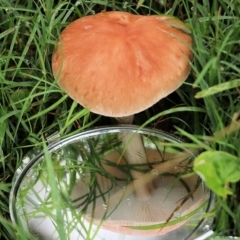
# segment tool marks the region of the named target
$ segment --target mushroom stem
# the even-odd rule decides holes
[[[153,184],[151,181],[144,184],[140,187],[135,186],[137,183],[136,179],[137,180],[142,177],[142,175],[146,172],[150,170],[150,168],[148,165],[147,157],[143,143],[140,134],[136,133],[120,133],[120,135],[124,148],[124,155],[127,159],[127,163],[136,169],[137,170],[130,170],[132,178],[133,178],[133,186],[135,190],[137,197],[143,200],[147,200],[151,197],[151,193],[154,188]],[[120,118],[116,118],[119,124],[132,124],[134,115],[129,116]]]

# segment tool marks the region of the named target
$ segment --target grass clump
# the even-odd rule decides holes
[[[60,90],[53,78],[51,67],[51,56],[61,30],[75,19],[103,11],[119,10],[145,15],[160,14],[171,14],[183,20],[191,29],[194,42],[194,58],[190,77],[181,88],[149,109],[136,115],[135,123],[139,125],[144,124],[149,127],[154,127],[175,133],[189,143],[189,147],[196,147],[204,151],[214,150],[227,152],[240,160],[240,150],[239,146],[240,136],[239,128],[240,110],[240,19],[239,0],[233,1],[228,0],[200,1],[195,0],[159,1],[148,0],[142,1],[91,0],[73,1],[1,0],[0,5],[0,170],[0,213],[0,236],[4,239],[27,239],[23,229],[12,225],[9,216],[8,201],[14,173],[21,164],[23,158],[29,150],[35,147],[44,148],[44,139],[58,130],[61,137],[69,136],[91,127],[105,125],[112,123],[110,119],[94,115],[68,98],[66,94]],[[226,185],[232,189],[233,194],[225,198],[216,196],[215,221],[215,230],[221,234],[240,235],[240,186],[238,182]]]

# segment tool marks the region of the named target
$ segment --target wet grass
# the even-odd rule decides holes
[[[240,158],[240,131],[227,132],[219,138],[207,138],[230,125],[232,121],[239,121],[240,103],[240,18],[239,0],[199,1],[182,0],[172,1],[165,0],[161,1],[146,0],[137,2],[132,0],[126,1],[103,0],[61,1],[45,0],[47,1],[0,0],[0,7],[0,170],[0,236],[4,239],[26,239],[23,229],[12,225],[9,219],[8,201],[14,173],[20,165],[25,154],[34,147],[43,147],[43,139],[57,131],[64,137],[69,136],[91,127],[112,124],[113,120],[105,117],[101,117],[91,113],[74,102],[60,89],[54,80],[51,68],[51,56],[61,30],[75,19],[102,11],[121,10],[143,15],[162,14],[174,15],[184,21],[191,29],[194,42],[193,53],[192,72],[181,88],[149,109],[136,115],[135,123],[139,125],[144,124],[151,128],[155,127],[175,134],[194,146],[198,145],[202,150],[219,150],[227,152]],[[238,183],[233,183],[231,187],[235,193],[225,199],[218,197],[215,212],[215,230],[221,234],[240,235],[240,187]]]

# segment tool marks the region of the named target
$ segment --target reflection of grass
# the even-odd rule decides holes
[[[105,203],[106,195],[112,188],[103,190],[98,181],[98,174],[108,178],[113,182],[113,177],[101,167],[102,163],[100,157],[102,152],[111,148],[111,144],[105,145],[100,138],[91,139],[81,143],[69,145],[65,148],[55,151],[50,155],[46,149],[45,153],[40,162],[38,161],[31,169],[21,185],[21,190],[18,196],[18,214],[22,215],[23,219],[47,217],[57,226],[58,235],[63,239],[73,230],[79,229],[79,233],[85,231],[89,239],[91,227],[86,228],[81,218],[88,209],[90,202],[94,210],[97,198],[102,198]],[[79,198],[72,200],[71,193],[76,183],[79,179],[83,179],[89,190]],[[68,224],[67,219],[70,212],[72,216],[71,222],[75,223],[74,227]],[[75,211],[77,207],[81,207],[82,212]],[[31,229],[36,235],[40,234],[37,230]],[[108,143],[112,143],[111,138]],[[94,148],[98,144],[99,148]],[[79,189],[80,193],[83,190]]]
[[[69,213],[71,216],[71,222],[75,224],[75,228],[81,232],[83,227],[87,235],[91,233],[91,227],[94,222],[90,221],[90,226],[86,229],[84,222],[84,215],[99,219],[98,213],[99,209],[104,207],[100,203],[106,204],[106,209],[101,216],[100,223],[112,215],[117,207],[121,204],[122,199],[126,197],[124,191],[116,198],[112,202],[112,189],[120,189],[124,186],[130,185],[132,180],[128,168],[138,170],[137,166],[127,165],[127,161],[124,158],[122,168],[118,168],[119,164],[111,161],[118,160],[124,150],[120,141],[113,142],[113,139],[118,139],[118,133],[104,137],[103,135],[83,141],[69,145],[60,149],[50,150],[50,154],[45,148],[44,155],[31,168],[21,185],[21,190],[17,198],[17,205],[18,213],[24,219],[40,219],[46,217],[52,221],[54,225],[58,226],[56,230],[59,236],[63,236],[67,232],[70,234],[73,229],[72,225],[67,224]],[[173,219],[175,214],[188,198],[192,197],[191,190],[185,181],[179,177],[185,173],[181,171],[181,175],[177,173],[169,175],[177,177],[169,191],[171,192],[179,180],[186,188],[189,194],[185,199],[181,200],[177,207],[167,221],[166,226],[170,226],[185,220],[187,216],[193,216],[188,214],[183,217],[178,218],[177,222]],[[168,159],[164,159],[164,155],[168,152],[174,152],[175,157],[177,154],[177,150],[173,150],[173,145],[169,150],[165,146],[162,150],[162,156],[157,149],[159,148],[161,139],[158,139],[158,147],[155,143],[150,145],[158,154],[160,160],[171,160],[170,155],[167,153]],[[124,172],[123,178],[116,177],[115,172],[110,171],[108,167]],[[31,232],[36,234],[40,234],[38,229],[32,227]],[[149,137],[144,137],[145,146],[148,146],[149,141]],[[72,191],[79,192],[76,198],[72,198]],[[114,158],[109,158],[108,153],[117,153]],[[164,202],[169,199],[167,194]],[[176,143],[177,149],[179,148],[179,143]],[[154,227],[161,226],[165,226],[159,224]],[[185,157],[189,158],[188,153]],[[18,224],[21,221],[19,217]],[[168,142],[164,139],[164,143]],[[81,182],[80,186],[77,182]],[[110,208],[110,200],[112,203]]]
[[[79,17],[111,9],[127,11],[142,14],[171,14],[182,19],[190,26],[194,42],[194,59],[192,65],[192,73],[184,85],[174,94],[142,113],[136,115],[135,122],[140,125],[144,124],[150,127],[164,127],[186,140],[185,146],[196,149],[225,151],[239,158],[239,132],[225,133],[221,138],[208,137],[230,125],[234,114],[239,112],[239,75],[240,71],[239,54],[239,37],[240,33],[239,10],[239,1],[222,0],[216,1],[191,1],[185,0],[167,1],[156,1],[148,0],[138,2],[140,7],[136,9],[136,1],[131,0],[127,1],[106,0],[100,1],[47,1],[1,0],[0,5],[0,161],[0,236],[4,239],[26,239],[23,229],[12,225],[9,220],[9,213],[8,204],[13,174],[21,163],[24,155],[32,148],[38,146],[42,149],[42,136],[47,136],[58,130],[62,136],[69,136],[92,126],[97,126],[110,123],[110,119],[97,117],[70,100],[59,88],[53,80],[51,68],[51,55],[60,32],[68,23]],[[239,183],[235,183],[230,186],[234,194],[226,199],[217,198],[215,230],[224,234],[239,235],[240,231],[239,219],[240,213],[240,190]],[[97,169],[93,166],[83,166],[83,168],[91,167],[93,171]]]

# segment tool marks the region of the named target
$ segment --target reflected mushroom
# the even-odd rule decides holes
[[[148,108],[180,87],[187,77],[190,71],[190,61],[192,57],[191,47],[192,41],[188,27],[177,19],[171,16],[145,16],[135,15],[125,12],[111,11],[113,12],[103,12],[95,15],[83,17],[69,24],[62,32],[52,59],[52,65],[53,73],[60,87],[73,99],[86,108],[95,113],[116,118],[118,122],[131,124],[133,120],[133,115]],[[137,134],[121,136],[126,147],[126,153],[128,164],[135,164],[146,165],[145,171],[151,170],[147,163],[147,157],[140,138]],[[151,196],[151,192],[154,187],[149,181],[145,186],[135,191],[141,199],[147,199]],[[140,171],[131,171],[133,183],[144,174]]]
[[[101,187],[101,192],[97,190],[95,194],[99,196],[105,191],[104,197],[98,197],[92,202],[88,203],[86,213],[85,211],[84,219],[93,224],[107,230],[126,235],[143,236],[163,235],[180,227],[188,221],[191,216],[191,212],[198,208],[203,204],[205,200],[202,196],[202,188],[196,188],[196,184],[198,177],[195,175],[187,177],[184,180],[189,188],[185,188],[180,181],[176,181],[176,178],[172,176],[163,176],[155,173],[156,168],[144,174],[139,179],[135,180],[135,185],[131,184],[125,185],[127,181],[121,181],[127,178],[126,174],[114,167],[114,164],[106,164],[104,167],[110,174],[120,180],[114,183],[108,178],[99,174],[97,180]],[[75,199],[74,204],[81,207],[77,209],[81,211],[86,208],[82,203],[83,201],[82,196],[87,195],[89,191],[88,187],[91,182],[91,178],[87,177],[83,177],[81,181],[78,181],[73,190],[71,199]],[[175,163],[180,161],[182,162],[189,158],[189,153],[180,151],[179,153],[171,154],[167,154],[169,158],[174,160],[163,162],[158,170],[162,173],[176,173]],[[155,189],[151,197],[148,201],[143,201],[137,197],[134,193],[136,189],[141,189],[142,186],[157,179]],[[157,159],[164,160],[160,153],[151,149],[147,149],[146,153],[149,160],[152,164]],[[121,158],[120,153],[112,151],[102,158],[114,163],[117,159]],[[124,161],[118,164],[125,165]],[[178,171],[184,171],[184,167]],[[144,226],[144,231],[140,228]],[[165,224],[169,219],[169,223]],[[188,190],[191,189],[191,194]],[[172,215],[171,220],[169,217]],[[172,188],[174,182],[174,188]],[[81,188],[81,194],[79,191]]]

